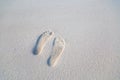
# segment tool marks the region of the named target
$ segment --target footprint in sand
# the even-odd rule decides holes
[[[49,58],[48,61],[48,65],[53,67],[56,66],[57,63],[63,52],[65,47],[65,43],[64,39],[60,37],[56,37],[53,42],[53,46],[52,53]]]
[[[41,34],[36,43],[35,49],[34,49],[33,53],[36,55],[40,54],[38,55],[40,55],[47,42],[51,39],[54,34],[54,32],[46,31],[42,34]]]

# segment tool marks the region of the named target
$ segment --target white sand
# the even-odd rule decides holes
[[[1,0],[0,3],[0,80],[120,80],[120,0]],[[56,33],[54,34],[59,34],[63,36],[66,42],[66,47],[64,53],[61,57],[57,66],[53,68],[47,65],[47,59],[49,58],[51,50],[51,43],[48,44],[43,51],[44,55],[38,56],[34,55],[32,52],[37,39],[41,33],[50,29]]]

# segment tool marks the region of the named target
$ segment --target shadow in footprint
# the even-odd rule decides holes
[[[51,66],[50,62],[51,56],[48,58],[47,63],[48,66]],[[57,39],[55,37],[52,44],[52,47],[55,45],[55,40]],[[53,55],[51,54],[51,55]],[[51,53],[52,53],[52,52]]]
[[[53,47],[55,44],[55,42],[56,38],[54,38],[52,45]]]
[[[50,66],[51,66],[50,62],[50,58],[52,57],[49,57],[47,61],[47,65]]]
[[[50,66],[51,66],[50,62],[51,56],[50,56],[47,61],[47,65]],[[55,44],[55,42],[56,38],[54,38],[52,45],[52,48]],[[51,53],[52,53],[52,52],[51,51]]]
[[[38,38],[36,42],[34,47],[33,48],[32,53],[35,55],[39,54],[38,53],[37,47],[38,47],[40,39],[41,39],[42,33]]]

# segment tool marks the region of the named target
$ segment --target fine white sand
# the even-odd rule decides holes
[[[1,0],[0,3],[0,80],[120,80],[120,0]],[[41,55],[39,56],[34,55],[33,52],[34,47],[39,36],[46,30],[54,31],[56,36],[61,35],[65,40],[66,44],[64,54],[62,54],[58,64],[54,67],[48,66],[48,61],[47,61],[51,54],[52,46],[51,48],[53,39],[50,40],[44,48]]]

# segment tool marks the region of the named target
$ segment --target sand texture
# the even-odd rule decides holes
[[[0,80],[120,80],[120,0],[0,0]],[[65,48],[62,54],[55,67],[51,67],[48,65],[49,61],[48,59],[52,54],[54,37],[60,36],[59,35],[63,37],[66,43]],[[38,37],[44,32],[48,30],[53,31],[55,34],[46,44],[41,52],[39,49],[38,54],[40,51],[40,57],[39,55],[34,55],[35,49],[35,44],[37,43],[37,39],[41,39]],[[58,58],[54,57],[52,61]],[[39,42],[41,40],[38,40],[38,44]],[[61,51],[63,49],[60,49],[60,53]]]

